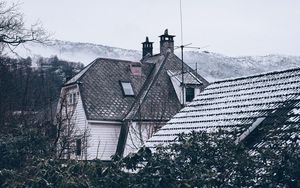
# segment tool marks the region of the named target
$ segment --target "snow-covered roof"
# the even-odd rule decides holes
[[[151,147],[155,147],[155,145],[173,142],[175,141],[179,133],[187,133],[193,131],[201,131],[199,130],[212,131],[221,129],[233,130],[237,138],[243,135],[259,118],[264,118],[260,124],[255,126],[255,131],[259,130],[262,136],[261,140],[266,144],[266,140],[271,140],[279,135],[284,135],[289,138],[295,134],[299,136],[300,106],[300,68],[274,72],[247,77],[233,79],[220,81],[211,84],[198,96],[190,103],[178,113],[163,127],[147,141],[146,146]],[[262,145],[258,141],[256,145]]]

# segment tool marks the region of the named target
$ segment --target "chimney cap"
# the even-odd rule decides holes
[[[149,39],[147,35],[146,38],[145,42],[142,42],[142,44],[147,43],[152,43],[154,42],[149,42]]]
[[[169,35],[168,33],[168,29],[165,29],[164,34],[159,36],[160,37],[175,37],[175,35]]]

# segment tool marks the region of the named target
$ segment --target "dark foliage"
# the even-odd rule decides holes
[[[235,145],[232,138],[222,131],[216,134],[196,133],[194,132],[187,135],[181,135],[178,143],[169,146],[159,148],[154,154],[147,148],[143,148],[137,153],[121,159],[114,155],[112,163],[103,163],[99,161],[60,161],[40,158],[32,159],[32,163],[28,163],[23,169],[2,169],[0,175],[0,182],[3,186],[20,187],[262,187],[299,187],[300,183],[299,160],[300,149],[290,145],[281,151],[263,148],[254,151],[241,145]]]
[[[1,185],[5,184],[6,180],[17,182],[27,178],[26,174],[29,173],[31,168],[28,170],[38,159],[44,159],[51,158],[55,155],[53,141],[56,136],[56,128],[53,124],[53,117],[55,113],[56,102],[58,99],[61,86],[65,81],[67,76],[73,76],[82,66],[81,64],[62,61],[55,57],[46,59],[40,57],[39,62],[51,65],[45,68],[41,66],[36,68],[31,68],[32,61],[30,58],[24,59],[13,59],[1,56],[0,61],[0,151],[0,179]]]
[[[56,57],[46,59],[41,57],[38,61],[39,67],[35,68],[31,68],[32,61],[30,58],[17,60],[17,59],[6,58],[2,57],[0,61],[0,124],[2,128],[8,120],[12,120],[17,115],[24,116],[31,113],[39,113],[38,115],[42,116],[41,112],[48,113],[49,117],[54,116],[54,108],[58,99],[61,86],[65,82],[67,78],[72,76],[84,66],[79,63],[73,63],[60,60]]]

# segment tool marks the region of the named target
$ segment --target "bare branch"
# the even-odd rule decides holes
[[[19,4],[14,4],[8,5],[4,1],[0,1],[0,42],[1,52],[6,48],[13,52],[15,48],[21,44],[28,42],[33,42],[44,43],[49,40],[50,36],[43,28],[40,22],[38,22],[32,25],[28,28],[25,25],[23,18],[23,14],[19,12]]]

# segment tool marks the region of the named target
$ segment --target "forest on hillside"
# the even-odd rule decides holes
[[[64,61],[57,58],[58,57],[44,58],[40,57],[37,61],[38,67],[33,67],[31,58],[21,59],[14,59],[7,57],[0,57],[0,91],[1,89],[0,98],[0,114],[1,124],[5,124],[5,120],[13,119],[14,115],[23,115],[31,113],[39,114],[44,113],[45,117],[50,118],[53,116],[54,110],[58,100],[61,87],[67,79],[72,77],[83,68],[83,64]]]

